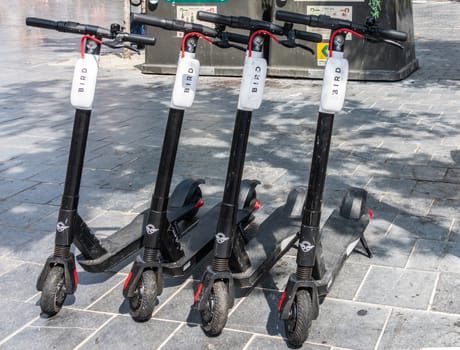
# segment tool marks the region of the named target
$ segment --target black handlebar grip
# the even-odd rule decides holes
[[[190,32],[194,31],[212,37],[216,37],[217,33],[214,29],[201,25],[193,23],[185,22],[181,20],[169,19],[152,16],[148,15],[138,14],[132,14],[132,20],[141,23],[153,26],[162,28],[168,30],[174,30],[184,32]]]
[[[398,41],[406,41],[407,39],[407,33],[391,29],[380,28],[378,29],[380,36],[386,39]]]
[[[309,25],[311,21],[311,16],[286,11],[278,10],[275,14],[275,18],[278,20],[290,23],[295,23]]]
[[[141,14],[132,14],[131,16],[133,21],[140,23],[145,24],[152,26],[158,27],[169,30],[180,30],[183,28],[178,28],[178,27],[174,25],[172,21],[163,18]]]
[[[157,40],[153,37],[149,37],[141,35],[135,34],[125,34],[121,36],[121,39],[124,41],[128,41],[140,44],[151,45],[151,46],[155,45],[156,41]]]
[[[225,32],[229,41],[242,44],[248,44],[249,40],[249,37],[244,35],[234,33],[226,32]]]
[[[40,18],[32,17],[27,17],[26,20],[26,25],[31,26],[44,28],[48,29],[57,30],[58,24],[58,22],[50,20]]]
[[[322,42],[322,35],[315,33],[308,32],[299,30],[294,30],[295,36],[295,38],[312,42],[316,42],[317,43]]]
[[[197,15],[197,19],[213,23],[226,25],[231,26],[232,22],[231,18],[233,17],[221,15],[214,13],[202,11],[198,11]]]
[[[268,21],[258,20],[243,16],[229,16],[221,15],[209,12],[202,11],[198,11],[197,15],[197,19],[218,24],[226,25],[235,28],[239,28],[249,30],[266,30],[274,34],[284,35],[284,29],[281,27]]]

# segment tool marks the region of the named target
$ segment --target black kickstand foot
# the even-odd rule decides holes
[[[364,248],[367,254],[368,258],[372,258],[373,256],[373,255],[364,236],[363,235],[360,239],[360,242]]]

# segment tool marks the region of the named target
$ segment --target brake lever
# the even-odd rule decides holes
[[[227,41],[219,40],[221,41],[213,41],[212,44],[218,47],[223,48],[235,48],[242,51],[246,51],[246,48],[243,47],[238,45],[233,44]]]
[[[290,48],[294,48],[298,47],[307,51],[314,55],[315,54],[313,50],[309,47],[302,44],[300,44],[291,39],[286,39],[288,40],[280,40],[279,43],[280,44],[286,47]]]
[[[103,43],[104,45],[113,49],[123,49],[125,48],[133,51],[137,53],[138,54],[140,54],[140,50],[130,45],[127,45],[125,44],[121,41],[115,39],[115,40],[108,41],[104,41]]]
[[[404,49],[403,45],[402,45],[398,42],[393,40],[387,39],[382,39],[384,42],[392,45],[396,46],[401,49]]]

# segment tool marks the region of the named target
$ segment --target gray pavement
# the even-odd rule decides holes
[[[369,204],[376,213],[366,233],[375,257],[371,260],[358,253],[352,254],[323,305],[303,349],[412,349],[460,346],[460,88],[460,25],[460,3],[449,1],[418,1],[414,3],[416,50],[421,68],[402,82],[350,82],[344,111],[337,115],[324,206],[325,215],[337,206],[347,186],[364,186],[369,193]],[[35,281],[46,258],[52,251],[55,224],[64,179],[73,112],[67,97],[78,45],[77,37],[25,27],[24,17],[33,16],[105,24],[122,19],[122,1],[36,1],[0,4],[0,25],[2,36],[0,99],[0,304],[0,347],[7,349],[102,349],[287,349],[282,323],[278,320],[276,306],[287,277],[295,268],[295,251],[284,256],[252,291],[240,291],[222,336],[208,339],[200,329],[198,315],[191,308],[194,291],[206,261],[185,279],[167,278],[165,289],[151,321],[141,324],[132,321],[122,297],[122,286],[130,265],[109,273],[91,274],[79,269],[80,284],[74,297],[68,297],[62,311],[50,320],[40,315]],[[109,51],[102,59],[81,192],[81,215],[104,237],[128,222],[148,205],[161,146],[172,82],[171,76],[142,75],[136,66],[144,61],[142,56],[124,60]],[[319,81],[271,79],[267,85],[264,104],[254,117],[244,176],[262,181],[259,192],[263,206],[258,221],[284,200],[289,188],[307,183],[320,89]],[[221,198],[239,80],[207,77],[200,79],[200,90],[193,108],[187,112],[173,184],[190,175],[200,175],[208,182],[203,188],[208,207]]]

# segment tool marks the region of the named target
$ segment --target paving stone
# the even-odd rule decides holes
[[[297,250],[293,256],[289,255],[283,256],[270,270],[263,275],[258,285],[260,287],[270,289],[283,291],[285,288],[290,274],[295,273],[297,265],[295,256],[296,258]]]
[[[426,216],[428,217],[422,217],[400,214],[394,221],[389,233],[389,237],[397,236],[401,237],[429,239],[436,240],[446,240],[451,222],[450,220],[440,219],[436,217]]]
[[[429,240],[417,240],[412,253],[405,268],[412,269],[424,270],[433,271],[437,271],[442,260],[445,255],[446,243],[444,242]]]
[[[184,350],[205,349],[214,350],[221,349],[225,350],[236,349],[242,349],[252,336],[250,334],[226,329],[217,337],[208,337],[203,334],[203,330],[198,325],[192,324],[183,324],[173,336],[161,349],[167,350],[184,349]]]
[[[116,287],[89,308],[89,310],[112,313],[118,313],[129,316],[129,307],[128,302],[123,296],[123,283],[119,283]],[[157,309],[165,304],[168,299],[172,295],[180,288],[182,284],[180,283],[183,279],[164,276],[165,280],[164,287],[162,294],[158,298],[158,303],[155,308]],[[126,275],[121,275],[123,282],[126,278]]]
[[[402,237],[370,236],[368,242],[370,248],[373,254],[373,258],[369,259],[365,254],[351,254],[348,259],[349,262],[369,265],[376,265],[400,267],[404,267],[411,254],[415,241],[414,239],[406,238]]]
[[[254,289],[232,313],[229,317],[227,323],[228,328],[261,334],[274,335],[284,335],[284,328],[282,323],[278,317],[278,311],[277,307],[281,292],[269,290]]]
[[[73,308],[77,308],[82,309],[86,308],[95,302],[106,293],[113,289],[114,287],[119,285],[124,280],[124,276],[119,275],[115,275],[111,273],[91,273],[84,271],[77,265],[78,279],[78,285],[77,290],[74,295],[68,296],[64,304],[66,306],[70,306]],[[120,300],[122,299],[122,295],[120,293]]]
[[[452,227],[451,231],[449,235],[449,241],[456,242],[460,242],[460,220],[455,220]]]
[[[251,350],[265,349],[278,350],[283,350],[287,348],[286,340],[274,337],[255,336],[251,341],[249,345],[246,349]],[[322,350],[333,349],[329,347],[313,344],[306,342],[300,349],[307,350]]]
[[[332,287],[328,295],[328,297],[344,299],[351,300],[353,299],[364,278],[370,267],[366,265],[354,264],[347,261],[343,266],[340,272],[336,278]]]
[[[61,196],[63,190],[61,186],[56,184],[47,184],[41,183],[33,187],[25,190],[17,194],[10,198],[10,203],[15,203],[44,204],[49,204],[52,200],[57,198]]]
[[[460,323],[460,317],[434,313],[406,310],[393,310],[387,324],[382,338],[377,350],[394,349],[405,349],[412,350],[423,348],[435,348],[444,347],[451,348],[457,346],[460,342],[460,335],[458,330]]]
[[[40,318],[31,325],[21,331],[5,343],[5,347],[9,349],[22,349],[26,348],[33,349],[38,349],[58,347],[61,349],[72,349],[79,344],[111,317],[107,315],[84,312],[61,310],[57,315],[49,319],[44,319]]]
[[[184,322],[190,322],[200,324],[201,320],[198,312],[192,308],[193,304],[193,300],[196,289],[199,283],[195,282],[187,281],[185,287],[178,292],[174,297],[174,298],[167,303],[162,304],[154,310],[153,317],[161,319]]]
[[[11,334],[31,321],[39,315],[40,311],[38,306],[35,306],[29,303],[20,302],[11,300],[2,299],[0,301],[0,305],[2,312],[0,315],[0,321],[2,325],[0,332],[0,345],[2,340]]]
[[[372,267],[355,300],[372,303],[417,309],[426,309],[429,303],[436,279],[435,273],[395,268],[379,267]]]
[[[124,349],[128,348],[145,349],[155,349],[163,343],[167,339],[168,335],[174,331],[179,325],[177,323],[158,320],[152,320],[142,323],[135,322],[123,316],[117,316],[108,323],[99,331],[85,342],[80,348],[83,349],[100,349],[101,346],[113,349]]]
[[[313,343],[332,346],[340,348],[359,349],[374,349],[386,319],[389,313],[389,309],[376,306],[371,306],[367,304],[353,303],[330,299],[326,299],[326,301],[321,305],[318,319],[312,322],[310,333],[308,340]]]
[[[3,200],[16,194],[28,188],[30,188],[37,184],[37,182],[24,180],[13,180],[1,179],[0,184],[0,200]]]
[[[38,293],[35,287],[37,279],[41,270],[41,266],[35,264],[25,263],[20,265],[16,268],[0,276],[0,293],[5,300],[25,301]]]
[[[460,214],[458,210],[460,206],[460,200],[456,199],[455,200],[451,199],[436,199],[430,209],[429,214],[431,216],[444,217],[449,219],[453,218],[460,221]]]
[[[439,270],[445,272],[456,272],[460,271],[460,243],[454,242],[449,242],[446,246],[444,255],[443,255],[439,266]]]
[[[11,226],[25,228],[31,227],[35,229],[40,229],[40,225],[39,227],[38,224],[42,219],[48,216],[57,211],[56,207],[51,205],[20,203],[22,204],[16,204],[12,203],[12,205],[10,209],[0,215],[0,224],[11,227]]]
[[[440,273],[439,281],[436,288],[436,292],[432,306],[431,310],[455,314],[460,314],[460,295],[458,291],[460,287],[460,274],[456,273]]]

